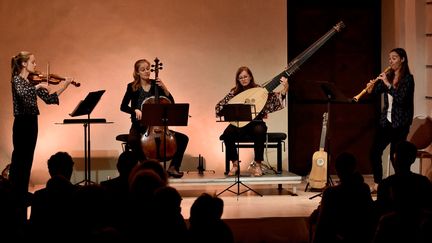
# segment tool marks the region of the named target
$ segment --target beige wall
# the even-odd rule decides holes
[[[114,124],[91,126],[92,170],[92,179],[103,180],[108,176],[116,176],[115,164],[116,158],[121,151],[120,143],[114,140],[117,134],[126,133],[130,126],[129,115],[118,110],[126,87],[132,79],[133,64],[137,59],[144,58],[152,60],[157,57],[163,62],[164,68],[159,75],[170,89],[178,103],[189,103],[191,117],[188,126],[174,128],[189,135],[190,139],[184,163],[184,168],[196,169],[199,154],[205,157],[208,169],[223,171],[224,159],[219,136],[225,127],[226,123],[215,123],[214,106],[234,84],[234,75],[239,66],[246,65],[251,68],[257,81],[262,83],[270,79],[284,68],[287,62],[286,2],[282,0],[263,1],[259,0],[188,0],[184,1],[156,0],[38,0],[0,1],[0,23],[2,34],[0,38],[0,77],[2,81],[0,91],[0,131],[2,135],[0,142],[0,169],[9,163],[12,150],[11,131],[13,120],[10,86],[10,58],[22,49],[35,53],[39,70],[44,71],[48,62],[53,73],[73,77],[83,85],[79,88],[71,87],[61,95],[61,106],[48,106],[40,102],[39,135],[31,181],[35,184],[43,184],[48,178],[46,162],[50,155],[60,150],[70,152],[76,159],[78,173],[73,176],[75,181],[82,180],[83,130],[82,125],[61,125],[55,124],[65,119],[78,103],[88,92],[103,89],[107,91],[92,114],[92,118],[105,118]],[[270,131],[287,131],[286,109],[270,116],[268,123]],[[252,160],[252,151],[245,150],[242,161]],[[274,151],[270,151],[269,161],[275,164]]]

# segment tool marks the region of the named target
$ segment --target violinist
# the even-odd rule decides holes
[[[55,92],[50,93],[46,83],[38,83],[36,85],[29,80],[29,74],[35,72],[36,63],[35,56],[31,53],[26,51],[22,51],[11,58],[11,78],[13,102],[14,119],[13,128],[13,150],[12,154],[9,178],[13,187],[16,198],[19,211],[20,222],[25,223],[27,218],[27,206],[29,206],[29,196],[28,187],[38,133],[38,119],[39,111],[37,103],[37,97],[39,97],[47,104],[59,104],[59,95],[65,91],[73,79],[71,78],[65,78],[65,80]]]
[[[158,77],[155,81],[150,79],[151,65],[149,61],[145,59],[140,59],[135,62],[133,76],[134,80],[126,86],[127,88],[121,103],[120,110],[131,115],[131,120],[132,124],[129,132],[128,143],[130,147],[140,161],[144,161],[146,158],[141,145],[141,140],[142,136],[148,128],[140,123],[142,116],[150,115],[152,114],[146,114],[146,110],[141,110],[141,106],[146,99],[155,95],[156,88],[159,95],[165,97],[174,103],[173,97],[162,80]],[[179,170],[189,139],[186,135],[178,132],[174,133],[177,146],[177,149],[174,154],[167,171],[168,175],[178,179],[184,175]]]

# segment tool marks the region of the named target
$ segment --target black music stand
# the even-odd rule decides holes
[[[73,117],[84,115],[87,115],[87,119],[83,119],[82,121],[84,129],[84,153],[85,173],[84,180],[76,184],[84,183],[86,185],[95,183],[91,181],[91,167],[90,132],[90,124],[91,122],[90,115],[93,110],[98,103],[105,91],[106,90],[98,90],[100,91],[89,92],[85,99],[80,101],[79,103],[72,113],[68,114]]]
[[[225,122],[236,122],[238,125],[240,121],[252,121],[252,111],[251,109],[253,105],[249,104],[227,104],[223,106],[221,112],[221,116],[223,116]],[[240,179],[240,174],[241,172],[240,167],[241,162],[239,159],[238,164],[238,168],[236,180],[233,184],[216,195],[217,197],[226,191],[232,192],[237,195],[237,196],[244,193],[248,191],[252,191],[260,196],[264,196],[243,183]],[[240,193],[240,184],[248,189]],[[239,139],[237,139],[237,152],[240,159],[239,148]],[[231,188],[237,184],[237,192],[231,190]]]
[[[331,138],[331,103],[352,103],[352,101],[344,96],[340,90],[335,87],[334,83],[328,82],[315,82],[319,86],[325,96],[325,100],[327,108],[327,113],[328,117],[327,124],[326,142],[327,160],[328,165],[327,168],[327,178],[326,187],[334,185],[330,175],[330,171],[331,155],[331,148],[330,144]],[[318,196],[322,196],[323,188],[321,192],[309,198],[312,199]],[[310,183],[307,183],[305,190],[306,191]]]
[[[143,104],[141,109],[146,111],[146,113],[151,115],[142,116],[141,123],[147,126],[164,126],[164,150],[163,159],[164,165],[164,169],[166,169],[166,132],[168,126],[187,126],[189,114],[189,104],[185,103],[180,103],[176,104]]]

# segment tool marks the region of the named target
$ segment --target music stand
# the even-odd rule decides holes
[[[142,104],[142,110],[145,110],[147,114],[151,114],[146,116],[142,116],[141,123],[147,126],[164,126],[164,152],[163,159],[164,165],[164,169],[166,169],[166,132],[168,126],[187,126],[189,114],[189,104],[185,103],[180,103],[176,104]]]
[[[227,104],[223,106],[221,112],[221,116],[223,116],[225,122],[236,122],[238,125],[240,121],[252,121],[252,114],[251,110],[253,105],[249,104]],[[264,196],[243,183],[240,179],[240,171],[241,173],[240,166],[241,162],[239,159],[238,164],[238,168],[236,180],[234,183],[216,195],[217,197],[226,191],[232,192],[238,196],[248,191],[252,191],[260,196]],[[248,189],[240,193],[240,184]],[[239,152],[239,139],[237,139],[237,153],[240,159]],[[231,188],[237,184],[237,192],[231,190]]]
[[[328,165],[331,163],[331,149],[330,145],[331,135],[331,103],[352,103],[350,99],[346,98],[335,86],[334,83],[326,82],[316,82],[319,86],[323,93],[325,97],[327,109],[327,113],[328,117],[327,124],[326,145],[327,149],[327,161]],[[330,175],[330,167],[331,166],[327,166],[327,178],[326,187],[334,185]],[[322,196],[322,190],[321,192],[309,198],[312,199],[318,196]],[[305,191],[306,191],[309,185],[309,181],[306,186]]]
[[[84,155],[85,173],[84,180],[76,184],[84,183],[85,185],[95,183],[91,181],[91,167],[90,137],[90,124],[91,122],[90,115],[93,110],[98,103],[105,91],[106,90],[100,90],[98,91],[89,92],[85,99],[80,101],[76,108],[69,115],[73,117],[84,115],[87,115],[87,119],[83,119],[82,121],[84,129]]]

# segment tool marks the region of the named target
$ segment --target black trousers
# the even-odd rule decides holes
[[[13,125],[13,146],[14,148],[12,154],[9,178],[14,190],[14,192],[17,197],[17,206],[25,210],[23,217],[26,216],[28,201],[28,188],[36,143],[38,134],[38,119],[37,115],[25,115],[21,116],[16,116]]]
[[[129,134],[128,140],[128,144],[131,149],[134,153],[138,160],[142,161],[146,159],[146,156],[145,156],[141,146],[141,140],[142,136],[145,132],[144,128],[138,124],[133,124],[130,129]],[[173,131],[174,135],[176,141],[177,149],[173,156],[170,163],[170,167],[173,166],[179,171],[185,151],[189,140],[188,136],[182,133]]]
[[[393,128],[390,122],[388,122],[383,126],[379,127],[375,136],[370,155],[370,159],[371,163],[374,180],[375,183],[381,183],[383,175],[382,158],[382,154],[386,147],[390,144],[390,160],[394,169],[394,155],[396,146],[400,141],[405,141],[409,132],[409,126]]]
[[[258,121],[252,121],[243,127],[237,127],[231,124],[225,129],[222,138],[224,141],[227,155],[230,161],[235,161],[239,159],[237,148],[236,150],[235,146],[235,142],[237,137],[250,137],[254,143],[254,161],[263,161],[264,149],[264,145],[266,138],[267,128],[266,123],[260,120]]]

